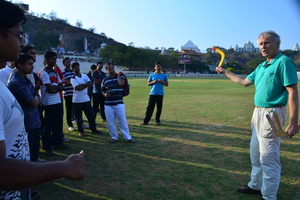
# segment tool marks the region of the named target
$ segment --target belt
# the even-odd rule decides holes
[[[282,108],[285,106],[281,105],[277,105],[279,106],[267,107],[263,107],[255,106],[255,108],[261,109],[274,108]]]

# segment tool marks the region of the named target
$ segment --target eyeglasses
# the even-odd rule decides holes
[[[23,41],[23,43],[26,36],[25,34],[11,31],[9,30],[0,28],[0,30],[8,32],[13,34],[17,36],[19,36],[20,41]]]

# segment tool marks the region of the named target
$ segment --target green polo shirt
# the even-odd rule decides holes
[[[286,106],[288,101],[288,93],[285,87],[294,84],[298,84],[298,79],[297,75],[296,66],[292,59],[291,59],[279,53],[271,60],[270,64],[266,61],[260,64],[251,74],[247,76],[247,79],[254,83],[256,91],[254,97],[254,105],[261,107],[269,107]]]

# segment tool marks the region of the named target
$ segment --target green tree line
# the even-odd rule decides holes
[[[128,67],[132,70],[138,69],[139,70],[143,70],[152,71],[155,62],[161,62],[164,70],[173,71],[179,71],[184,69],[183,64],[178,64],[178,57],[180,56],[177,52],[173,52],[168,55],[160,55],[161,51],[157,50],[143,49],[130,46],[121,45],[115,46],[111,46],[107,45],[104,49],[101,49],[100,56],[103,57],[105,62],[112,61],[116,65],[120,65]],[[186,71],[203,72],[208,70],[208,66],[203,62],[195,60],[192,60],[192,64],[186,65]]]

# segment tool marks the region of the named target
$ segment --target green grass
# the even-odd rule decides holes
[[[253,102],[254,86],[245,88],[234,83],[227,79],[184,79],[174,78],[169,80],[169,87],[165,88],[164,104],[161,118],[162,126],[156,126],[153,118],[147,126],[139,126],[144,117],[149,95],[149,88],[146,83],[146,79],[131,78],[129,81],[131,85],[131,94],[124,98],[127,112],[127,117],[131,134],[138,143],[134,144],[126,143],[121,135],[116,144],[110,144],[107,127],[97,116],[97,127],[106,133],[102,135],[96,135],[87,130],[88,137],[80,138],[76,132],[68,132],[66,122],[63,130],[70,141],[71,150],[57,151],[58,156],[48,157],[41,153],[41,157],[48,160],[63,160],[71,153],[79,153],[82,148],[85,152],[86,166],[85,178],[79,181],[69,180],[64,178],[45,183],[35,187],[36,190],[42,193],[42,199],[70,199],[74,200],[95,199],[134,200],[155,200],[159,199],[172,200],[192,199],[215,200],[241,199],[246,200],[257,199],[261,196],[245,195],[235,192],[236,187],[246,185],[249,181],[250,171],[249,146],[251,135],[250,122],[254,106]],[[291,139],[283,139],[281,149],[282,174],[280,188],[278,194],[278,199],[294,199],[299,191],[300,179],[299,171],[300,157],[300,144],[299,135]]]

